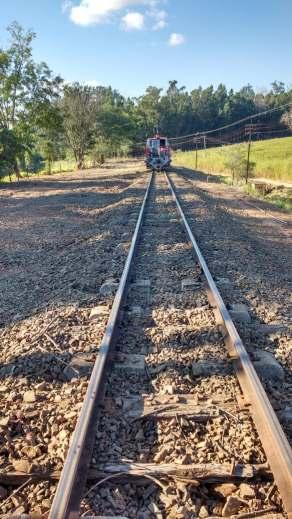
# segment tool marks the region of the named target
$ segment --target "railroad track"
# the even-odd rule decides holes
[[[115,297],[107,327],[92,374],[88,389],[50,512],[50,519],[85,516],[142,518],[161,517],[238,517],[292,516],[292,459],[290,447],[210,273],[189,226],[168,176],[157,175],[149,183],[124,271]]]
[[[22,486],[40,480],[59,481],[49,516],[51,519],[74,518],[85,516],[148,519],[154,518],[233,517],[292,517],[292,457],[290,447],[251,363],[194,238],[176,195],[171,179],[161,173],[150,180],[141,209],[131,246],[97,358],[62,473],[7,475],[7,485],[14,477]],[[95,308],[97,324],[105,319],[105,307]],[[80,386],[84,391],[84,381],[80,380]]]

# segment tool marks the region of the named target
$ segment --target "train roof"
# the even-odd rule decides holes
[[[154,135],[156,136],[148,137],[147,140],[156,139],[163,139],[167,140],[169,139],[165,136],[159,135]]]

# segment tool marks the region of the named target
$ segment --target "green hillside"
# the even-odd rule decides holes
[[[255,163],[254,176],[280,181],[292,182],[292,136],[287,138],[271,139],[271,140],[252,142],[251,153],[250,160]],[[229,173],[225,165],[229,150],[233,146],[224,146],[219,148],[214,148],[198,151],[198,170],[219,173]],[[195,169],[195,152],[178,152],[174,155],[174,164]],[[244,143],[239,146],[243,149],[247,149],[247,144]]]

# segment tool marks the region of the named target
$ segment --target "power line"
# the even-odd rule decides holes
[[[286,107],[291,106],[292,106],[292,101],[290,102],[271,109],[249,116],[246,117],[229,124],[212,130],[203,131],[177,137],[169,138],[170,142],[171,141],[182,139],[201,136],[213,133],[224,130],[228,128],[233,127],[247,121],[250,121],[258,117],[269,114],[270,113],[281,110]]]
[[[252,131],[252,135],[256,135],[261,136],[268,135],[272,136],[279,133],[283,134],[284,133],[290,134],[292,130],[286,129],[271,129],[266,131],[260,130]],[[194,148],[198,143],[203,144],[202,137],[198,137],[198,139],[196,140],[192,138],[187,140],[173,143],[172,144],[173,149],[178,148],[181,146],[190,145]],[[233,141],[232,142],[209,136],[208,141],[215,144],[216,143],[226,146],[231,145],[242,144],[247,141],[243,140]],[[213,147],[215,146],[210,146]]]
[[[183,142],[174,143],[173,146],[179,146],[183,144],[196,144],[194,140],[192,138],[191,140],[181,141]]]

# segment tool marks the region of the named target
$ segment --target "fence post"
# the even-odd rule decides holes
[[[248,148],[247,159],[246,176],[245,181],[246,179],[246,184],[248,183],[249,175],[250,163],[250,159],[251,141],[251,134],[252,136],[251,129],[251,125],[250,123],[249,134]]]

